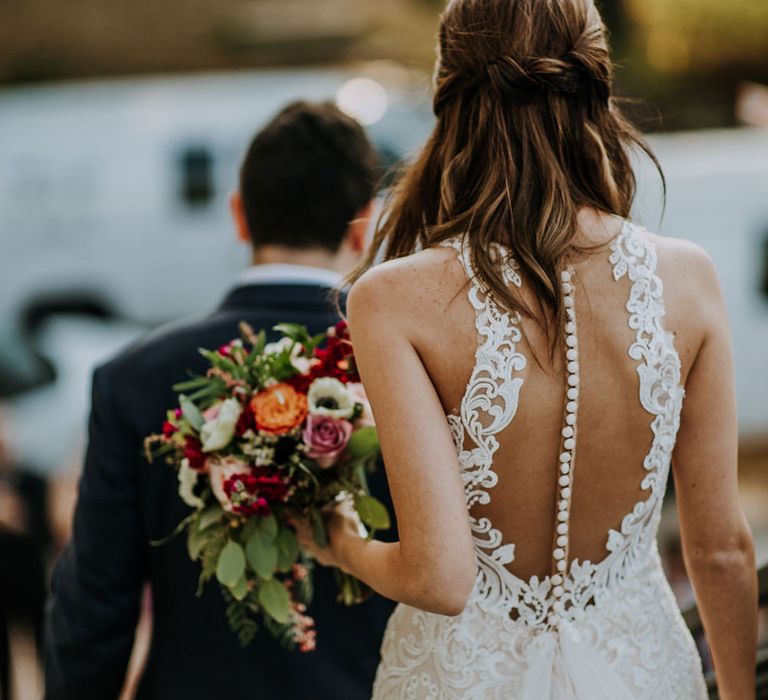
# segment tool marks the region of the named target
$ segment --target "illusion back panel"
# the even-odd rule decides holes
[[[609,530],[620,530],[622,520],[649,492],[640,488],[645,474],[643,462],[652,443],[651,416],[643,409],[639,396],[638,362],[627,354],[637,333],[629,327],[626,306],[630,286],[626,280],[614,281],[607,253],[594,255],[574,264],[573,282],[579,346],[579,392],[575,458],[571,472],[570,539],[569,558],[597,562],[605,558]],[[487,518],[501,533],[505,544],[515,543],[515,559],[506,567],[520,579],[552,574],[560,469],[561,433],[564,423],[566,376],[563,348],[558,350],[553,361],[549,357],[546,337],[533,321],[521,320],[524,342],[519,343],[516,350],[526,357],[526,366],[518,375],[523,379],[514,420],[496,436],[499,446],[493,458],[493,469],[499,481],[487,491],[490,501],[473,505],[470,512],[477,518]],[[524,280],[519,294],[531,302],[529,289]]]

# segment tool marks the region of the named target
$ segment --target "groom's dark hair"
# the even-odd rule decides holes
[[[247,223],[254,246],[277,244],[294,248],[321,247],[335,252],[341,245],[350,222],[370,201],[374,193],[377,163],[376,154],[361,125],[329,102],[315,103],[300,101],[287,106],[255,136],[243,161],[240,172],[240,188]]]

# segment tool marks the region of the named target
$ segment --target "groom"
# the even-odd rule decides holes
[[[118,698],[132,646],[144,583],[151,583],[153,627],[151,648],[137,697],[157,700],[239,698],[286,700],[305,698],[368,699],[378,658],[379,646],[392,604],[377,596],[354,608],[338,606],[332,571],[316,569],[314,602],[309,612],[317,620],[318,650],[305,654],[286,650],[265,631],[244,650],[226,623],[224,601],[214,581],[195,598],[199,565],[189,561],[183,536],[159,547],[149,543],[167,535],[188,512],[177,493],[177,481],[173,470],[159,462],[149,465],[142,456],[142,439],[162,426],[165,410],[175,403],[171,385],[187,377],[187,371],[204,372],[205,364],[196,349],[218,347],[238,334],[238,323],[245,319],[253,328],[269,330],[280,321],[305,324],[315,334],[339,320],[328,298],[330,289],[362,254],[371,208],[376,157],[360,126],[329,104],[296,103],[283,110],[253,141],[242,164],[239,190],[231,197],[231,210],[239,238],[253,246],[253,265],[245,271],[216,311],[199,319],[177,323],[149,334],[95,372],[88,448],[71,541],[57,565],[53,577],[45,651],[45,697],[49,700],[110,700]],[[370,482],[372,491],[388,503],[384,474],[379,471]],[[206,274],[204,259],[192,274]]]

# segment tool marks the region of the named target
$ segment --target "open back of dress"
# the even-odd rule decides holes
[[[698,658],[660,567],[655,537],[684,394],[680,381],[680,362],[671,335],[663,328],[664,306],[662,285],[656,273],[656,249],[647,233],[627,222],[604,256],[596,254],[561,273],[567,316],[558,357],[549,362],[546,339],[534,323],[502,311],[475,278],[467,250],[460,240],[451,240],[469,279],[469,302],[474,309],[478,342],[474,366],[458,410],[448,416],[459,456],[478,561],[477,581],[464,614],[446,619],[399,605],[389,625],[374,698],[495,698],[613,700],[633,698],[706,698]],[[511,258],[500,247],[496,255],[508,281],[526,301],[533,301]]]

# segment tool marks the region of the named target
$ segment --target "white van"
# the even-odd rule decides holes
[[[13,355],[14,371],[6,369],[7,380],[31,370],[28,354],[18,351],[25,327],[49,312],[76,310],[97,315],[111,315],[152,325],[209,307],[221,296],[247,261],[245,249],[236,245],[228,215],[227,196],[236,183],[238,163],[254,133],[285,104],[296,99],[334,99],[364,121],[386,164],[390,165],[421,144],[431,126],[426,87],[414,83],[411,75],[390,66],[377,64],[358,70],[280,70],[63,84],[0,91],[0,361]]]

